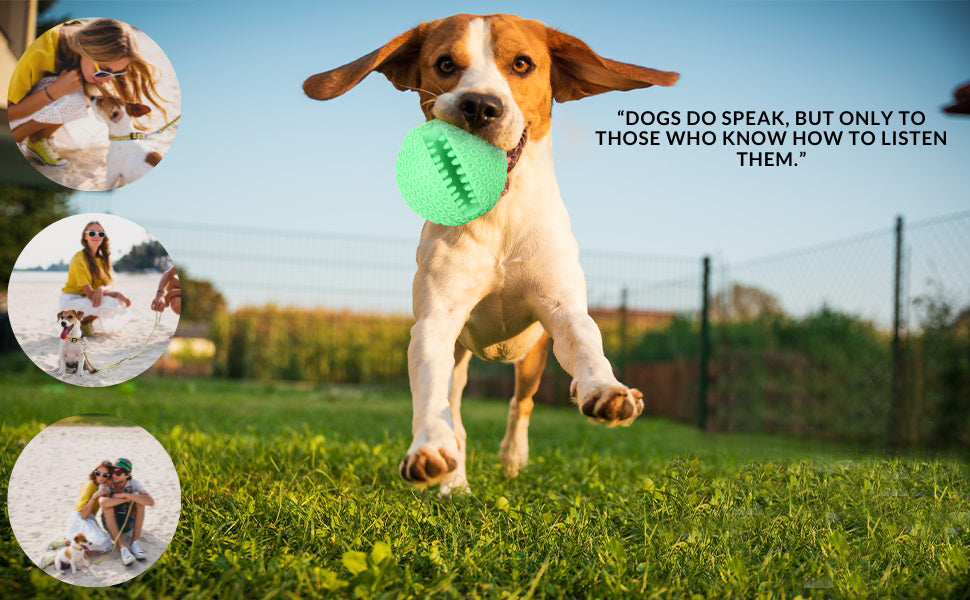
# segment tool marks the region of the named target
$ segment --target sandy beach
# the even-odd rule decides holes
[[[124,293],[132,302],[123,320],[113,324],[109,321],[101,328],[113,328],[86,339],[86,353],[95,367],[101,368],[137,353],[151,333],[151,339],[139,356],[93,374],[87,372],[82,378],[72,373],[57,377],[63,381],[82,386],[99,387],[119,383],[135,377],[147,369],[164,354],[178,324],[178,316],[170,308],[164,311],[157,328],[152,335],[156,313],[150,309],[161,273],[138,274],[116,273],[114,288]],[[57,370],[60,341],[56,316],[60,309],[58,302],[68,273],[13,271],[8,289],[8,308],[11,326],[22,349],[35,364],[52,375]]]
[[[49,167],[29,155],[21,144],[21,149],[28,161],[42,174],[61,185],[84,191],[100,191],[105,189],[106,163],[109,142],[107,126],[95,117],[89,106],[87,116],[64,125],[51,138],[57,151],[70,164],[64,167]],[[152,112],[139,120],[153,132],[181,114],[180,90],[174,69],[162,50],[144,32],[136,31],[137,38],[140,50],[147,60],[159,69],[161,78],[157,86],[160,96],[171,103],[165,105],[165,115],[151,104]],[[179,123],[175,123],[164,131],[146,136],[145,143],[164,156],[175,139]],[[164,160],[156,168],[163,168]]]
[[[123,582],[147,570],[163,553],[171,541],[177,527],[180,513],[180,487],[174,465],[163,447],[146,431],[140,427],[55,425],[42,430],[24,449],[12,470],[8,493],[9,518],[14,534],[22,549],[36,565],[48,551],[48,543],[63,536],[79,490],[93,468],[101,461],[125,457],[131,460],[133,477],[142,483],[155,501],[155,506],[147,507],[140,544],[148,556],[127,566],[121,563],[118,549],[111,554],[89,556],[90,567],[73,575],[69,569],[59,572],[51,565],[44,572],[72,584],[90,587],[108,586]]]

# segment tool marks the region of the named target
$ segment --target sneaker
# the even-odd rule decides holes
[[[59,538],[49,543],[47,549],[50,550],[56,550],[69,544],[67,538]]]
[[[41,568],[44,569],[49,566],[53,564],[56,554],[55,552],[48,552],[42,556],[39,563]]]
[[[134,562],[135,558],[130,551],[126,547],[122,546],[121,549],[121,560],[124,565],[129,565]]]
[[[82,332],[85,337],[94,337],[95,333],[93,327],[91,323],[85,324],[82,323],[81,328]]]
[[[133,540],[130,545],[130,549],[132,554],[139,560],[145,560],[147,557],[147,555],[141,547],[137,540]]]
[[[66,160],[60,157],[49,140],[49,138],[44,138],[36,141],[31,141],[28,139],[26,146],[29,151],[39,160],[44,164],[48,166],[59,167],[63,167],[69,164]]]

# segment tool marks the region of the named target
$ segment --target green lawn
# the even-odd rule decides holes
[[[624,430],[592,426],[574,409],[538,406],[533,416],[531,463],[515,481],[506,480],[499,467],[498,446],[505,425],[505,402],[472,398],[463,410],[470,441],[468,472],[474,495],[441,499],[432,491],[412,491],[395,472],[409,441],[410,401],[403,391],[148,378],[102,390],[79,389],[28,371],[0,374],[3,393],[0,468],[4,487],[21,446],[46,424],[77,413],[102,412],[120,415],[150,430],[171,453],[182,482],[182,519],[170,550],[145,574],[109,591],[109,595],[137,597],[306,597],[316,595],[498,597],[799,597],[964,597],[970,593],[970,481],[966,461],[956,457],[909,456],[892,458],[861,449],[766,436],[701,434],[690,427],[646,418]],[[34,569],[15,543],[4,512],[0,538],[0,595],[92,594],[63,584]]]

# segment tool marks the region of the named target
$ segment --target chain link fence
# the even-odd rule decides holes
[[[965,440],[970,386],[970,345],[970,210],[928,220],[886,227],[852,237],[742,262],[711,261],[708,288],[707,336],[702,336],[705,270],[703,257],[582,252],[590,309],[602,332],[606,351],[621,380],[646,392],[651,413],[696,423],[713,430],[752,430],[861,440],[918,443],[940,438],[949,423],[946,440]],[[350,235],[163,222],[144,223],[192,277],[210,280],[229,302],[230,312],[214,319],[210,332],[217,346],[214,373],[227,376],[355,382],[404,383],[411,314],[411,288],[417,239]],[[506,398],[513,394],[512,366],[472,361],[468,393]],[[536,401],[567,403],[569,378],[551,357]]]

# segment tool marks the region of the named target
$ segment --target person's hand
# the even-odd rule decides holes
[[[92,294],[90,299],[94,308],[99,307],[103,300],[104,292],[102,288],[97,288]]]
[[[126,307],[130,307],[131,303],[131,301],[125,296],[120,292],[116,292],[115,295],[116,298],[125,304]]]
[[[82,86],[80,71],[79,69],[73,69],[64,71],[57,76],[57,79],[46,88],[52,97],[56,99],[68,94],[79,91]]]
[[[162,312],[167,306],[167,303],[164,298],[165,290],[158,290],[156,295],[154,299],[151,304],[151,309],[158,312]]]

